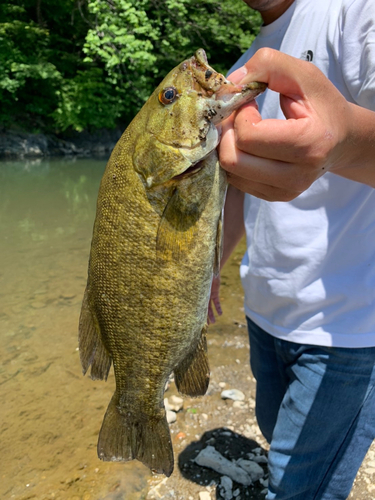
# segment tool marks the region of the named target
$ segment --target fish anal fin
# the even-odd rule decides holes
[[[186,357],[174,370],[175,380],[176,386],[179,392],[185,395],[192,396],[200,396],[205,394],[209,384],[210,372],[207,354],[206,331],[206,325],[202,331],[202,334],[200,340],[195,350]]]
[[[88,293],[86,288],[84,295],[79,322],[79,344],[80,358],[84,376],[91,366],[90,378],[95,379],[107,380],[111,364],[111,358],[100,337],[99,327],[93,316],[89,307],[88,298]]]
[[[99,458],[104,461],[129,461],[134,459],[138,460],[155,472],[164,474],[169,477],[173,473],[174,464],[173,451],[169,428],[164,412],[159,416],[152,418],[139,412],[120,412],[118,406],[118,398],[116,392],[109,405],[103,421],[99,436],[97,449]]]

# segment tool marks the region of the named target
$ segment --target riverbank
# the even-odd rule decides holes
[[[32,134],[17,130],[11,130],[0,132],[0,159],[11,159],[38,158],[54,156],[75,156],[79,157],[100,156],[108,156],[114,147],[121,135],[125,127],[112,130],[105,129],[90,133],[86,131],[67,135],[42,134],[44,133]]]

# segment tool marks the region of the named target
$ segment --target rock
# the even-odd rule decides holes
[[[170,410],[166,410],[166,414],[167,422],[170,424],[176,422],[177,418],[176,414],[175,412]]]
[[[265,475],[263,468],[259,466],[256,462],[248,460],[242,459],[236,460],[236,464],[248,473],[254,483]]]
[[[80,133],[74,133],[65,138],[60,136],[49,134],[34,134],[28,133],[18,130],[10,130],[0,133],[0,158],[34,158],[50,156],[75,155],[73,156],[109,155],[121,135],[122,130],[118,129],[114,130],[101,130],[91,133],[85,131]]]
[[[263,455],[258,455],[251,459],[255,462],[259,464],[260,463],[266,464],[268,463],[268,459],[267,456]]]
[[[253,398],[249,398],[249,403],[248,403],[250,408],[253,409],[255,409],[256,405],[256,403],[254,399]]]
[[[181,441],[186,438],[186,434],[184,432],[180,431],[175,437],[176,442],[177,441]]]
[[[233,402],[233,406],[232,407],[236,409],[247,409],[247,406],[245,402],[236,400],[236,401]]]
[[[213,446],[208,446],[205,449],[201,450],[195,459],[195,461],[198,465],[210,468],[223,475],[227,476],[238,483],[248,486],[252,483],[251,478],[244,469],[222,456]]]
[[[170,398],[165,398],[164,400],[165,408],[176,412],[180,411],[183,407],[183,399],[177,396],[172,395]]]
[[[224,477],[221,477],[220,487],[221,493],[224,498],[224,500],[231,500],[233,497],[232,489],[233,487],[233,483],[230,477],[226,476],[222,476]]]
[[[205,491],[201,492],[199,492],[199,500],[211,500],[211,496],[209,492]]]
[[[242,391],[235,389],[230,389],[226,390],[223,390],[221,394],[221,398],[224,399],[230,399],[236,401],[243,401],[245,400],[245,396]]]

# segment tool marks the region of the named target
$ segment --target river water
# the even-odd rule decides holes
[[[118,490],[120,484],[126,499],[140,498],[149,474],[141,464],[132,463],[124,477],[122,464],[101,463],[96,456],[96,442],[103,415],[114,386],[112,374],[107,383],[97,382],[82,376],[77,347],[77,327],[81,301],[86,280],[88,256],[98,188],[106,160],[83,160],[73,161],[56,160],[8,162],[0,164],[0,354],[1,358],[0,385],[1,423],[0,434],[2,453],[0,491],[0,498],[37,499],[53,498],[80,499],[112,498],[111,492]]]
[[[107,383],[82,377],[77,346],[77,328],[82,296],[86,281],[88,259],[98,186],[107,160],[82,159],[74,161],[53,159],[0,162],[0,396],[1,412],[0,435],[2,458],[0,468],[0,498],[23,500],[29,499],[110,500],[118,499],[137,500],[146,497],[150,472],[137,461],[129,464],[104,463],[97,459],[96,443],[103,416],[114,389],[112,370]],[[223,304],[231,313],[211,331],[212,339],[223,338],[231,327],[236,329],[243,320],[241,290],[237,279],[239,257],[238,253],[223,279],[224,283],[234,281]],[[216,363],[224,365],[230,352],[212,347]],[[245,348],[244,363],[248,357]],[[246,337],[244,328],[240,333]]]

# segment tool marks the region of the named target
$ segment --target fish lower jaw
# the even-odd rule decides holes
[[[201,160],[196,163],[190,166],[188,169],[181,173],[173,177],[172,180],[180,180],[184,178],[192,176],[200,171],[203,167],[203,160]]]

